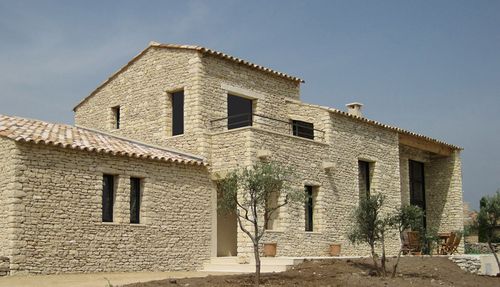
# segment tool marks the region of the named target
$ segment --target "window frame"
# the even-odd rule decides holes
[[[115,175],[107,174],[103,174],[103,179],[102,186],[103,184],[102,193],[102,222],[114,222],[114,208],[116,192],[116,186],[117,178]]]
[[[314,187],[310,185],[305,185],[304,187],[306,195],[305,200],[305,231],[308,232],[313,232],[315,231],[314,224],[315,194]]]
[[[143,179],[138,177],[130,177],[130,204],[129,208],[130,214],[130,224],[141,224],[141,207],[142,203],[143,185]]]
[[[121,128],[121,107],[122,106],[118,105],[111,108],[112,112],[113,120],[113,124],[112,122],[113,129],[118,130]]]
[[[185,125],[184,111],[185,109],[185,95],[184,90],[179,90],[174,92],[168,93],[170,94],[171,108],[171,124],[172,128],[171,131],[173,136],[183,135],[185,131],[184,129]]]
[[[363,160],[358,160],[358,184],[361,188],[361,180],[363,180],[364,184],[364,190],[359,189],[359,195],[369,197],[371,194],[372,182],[373,178],[372,173],[373,169],[373,165],[374,163],[369,161]]]
[[[229,93],[227,95],[227,129],[229,130],[244,127],[253,126],[253,120],[254,108],[255,100],[253,99]],[[241,109],[248,110],[250,107],[250,113],[247,112],[235,114],[231,114],[230,111],[231,105],[235,105],[235,101],[241,101],[239,106],[231,108],[234,109]],[[235,117],[237,120],[233,120]],[[241,120],[238,118],[242,118]]]
[[[314,123],[298,120],[291,119],[291,123],[292,131],[292,135],[295,136],[312,140],[314,140],[315,137],[314,132]]]

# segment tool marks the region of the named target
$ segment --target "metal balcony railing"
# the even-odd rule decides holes
[[[293,135],[299,137],[311,139],[316,141],[325,142],[325,133],[323,130],[315,129],[300,123],[290,121],[286,121],[266,116],[253,113],[254,114],[239,114],[213,120],[210,121],[210,130],[213,132],[218,132],[249,126],[257,127],[263,129],[283,134]]]

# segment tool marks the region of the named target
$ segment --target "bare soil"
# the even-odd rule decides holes
[[[278,273],[262,274],[261,286],[352,286],[356,287],[367,286],[399,286],[477,286],[486,287],[493,286],[500,287],[500,277],[491,277],[475,275],[465,272],[447,258],[439,257],[405,257],[401,259],[396,278],[372,276],[374,272],[372,268],[371,259],[307,261],[286,272]],[[171,279],[126,285],[128,287],[154,287],[167,286],[212,287],[253,286],[253,274],[247,275],[212,276],[201,278]],[[387,269],[392,269],[392,265],[395,259],[390,259]]]

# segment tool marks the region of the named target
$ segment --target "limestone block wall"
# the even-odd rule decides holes
[[[15,223],[10,221],[10,217],[14,211],[9,207],[15,202],[13,191],[14,184],[15,166],[14,156],[16,151],[15,143],[11,140],[0,138],[0,210],[2,210],[2,216],[0,216],[0,257],[10,256],[11,254],[10,250],[9,235]]]
[[[148,143],[179,148],[188,152],[203,154],[203,150],[200,150],[202,138],[196,136],[200,131],[200,109],[199,82],[200,62],[199,55],[196,51],[166,49],[150,47],[145,53],[83,103],[75,110],[75,124],[115,134]],[[169,93],[184,89],[184,135],[172,137],[172,108]],[[120,106],[121,114],[120,129],[115,129],[113,125],[113,115],[111,107]]]
[[[449,156],[445,156],[431,155],[430,153],[406,146],[401,145],[400,150],[401,180],[401,186],[402,202],[406,204],[410,203],[409,178],[409,160],[413,160],[425,163],[424,167],[427,222],[429,228],[433,229],[437,232],[463,231],[462,192],[461,165],[459,151]]]
[[[227,94],[231,94],[250,98],[254,100],[254,113],[284,120],[288,120],[285,105],[285,99],[299,99],[300,95],[300,83],[286,79],[247,67],[234,62],[212,56],[202,56],[201,88],[201,94],[204,108],[201,115],[205,122],[204,128],[211,129],[210,121],[213,120],[227,117]]]
[[[16,179],[26,195],[22,200],[24,212],[15,220],[23,224],[12,236],[12,242],[17,248],[11,260],[11,273],[39,273],[43,274],[67,272],[197,270],[210,258],[212,227],[211,220],[213,216],[211,205],[214,187],[209,179],[206,168],[82,152],[40,145],[18,144],[20,152],[18,156],[19,172]],[[102,174],[112,174],[116,176],[116,191],[113,223],[102,223]],[[129,224],[130,177],[142,178],[143,189],[140,224]]]
[[[392,211],[401,204],[398,138],[396,133],[385,131],[369,125],[362,124],[346,117],[331,114],[322,109],[302,109],[296,108],[286,116],[303,117],[316,115],[316,120],[326,131],[329,142],[325,143],[296,137],[259,128],[251,127],[214,134],[212,138],[212,168],[228,169],[235,168],[243,162],[256,162],[258,150],[271,150],[271,159],[291,167],[295,172],[291,185],[303,191],[304,185],[312,185],[317,189],[315,228],[315,232],[305,232],[305,213],[303,205],[296,207],[288,206],[280,210],[279,223],[275,230],[268,232],[263,241],[278,242],[278,256],[327,256],[329,244],[336,242],[342,244],[343,254],[356,255],[368,255],[368,246],[353,246],[348,243],[347,234],[351,227],[351,214],[359,201],[358,168],[358,159],[373,161],[372,192],[380,192],[386,195],[385,212]],[[243,233],[238,233],[238,253],[240,257],[251,253],[251,244]],[[395,254],[399,247],[399,237],[390,235],[387,245],[388,253]],[[336,163],[335,170],[328,172],[321,168],[324,161]]]
[[[457,150],[451,156],[445,157],[434,158],[428,166],[426,174],[429,182],[426,192],[426,196],[428,219],[429,225],[436,228],[440,232],[459,231],[463,231],[463,215],[462,180],[460,155]]]

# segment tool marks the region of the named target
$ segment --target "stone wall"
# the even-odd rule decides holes
[[[429,184],[426,186],[428,223],[440,232],[459,231],[463,231],[463,211],[462,188],[462,180],[460,154],[457,151],[450,156],[433,158],[427,168],[426,177]],[[460,247],[463,248],[463,241]]]
[[[199,84],[197,78],[200,68],[199,54],[195,51],[157,48],[151,46],[144,54],[77,108],[75,114],[75,124],[86,127],[99,130],[153,144],[180,148],[188,152],[203,154],[203,150],[200,150],[202,138],[196,136],[200,131],[200,107]],[[184,122],[185,134],[172,137],[172,112],[171,99],[169,93],[184,90],[185,99]],[[112,107],[121,106],[121,119],[120,129],[114,129]]]
[[[315,211],[315,231],[305,232],[305,213],[303,205],[284,207],[280,212],[279,222],[275,230],[267,232],[263,242],[278,242],[278,256],[327,256],[329,245],[334,242],[342,243],[343,254],[356,255],[368,255],[368,246],[353,246],[348,243],[347,234],[351,225],[351,213],[358,203],[358,159],[373,161],[375,166],[372,181],[372,192],[380,192],[386,195],[385,213],[400,205],[399,157],[397,135],[390,132],[385,132],[368,125],[356,128],[357,123],[350,119],[340,116],[336,117],[323,110],[307,110],[303,113],[313,113],[320,119],[326,117],[331,126],[323,125],[331,142],[327,143],[306,139],[253,127],[239,129],[213,134],[212,139],[212,154],[210,158],[214,171],[231,169],[245,163],[248,165],[257,161],[257,151],[266,150],[271,152],[270,160],[277,161],[294,169],[293,181],[291,185],[295,188],[303,190],[304,185],[314,185],[318,192]],[[239,230],[238,239],[238,256],[248,256],[251,252],[251,244],[246,236]],[[398,236],[388,236],[387,247],[389,254],[395,254],[399,246]],[[327,172],[322,167],[322,162],[333,162],[337,165],[333,171]],[[300,117],[298,109],[288,117]],[[353,135],[351,129],[357,130],[357,134]]]
[[[10,271],[10,261],[8,257],[4,257],[0,256],[0,277],[9,275]]]
[[[10,220],[10,216],[14,214],[15,211],[11,208],[15,200],[13,191],[14,185],[15,162],[14,157],[16,150],[15,142],[7,139],[0,138],[0,210],[2,210],[2,216],[0,216],[0,257],[11,255],[10,249],[11,247],[9,243],[9,235],[16,223]]]
[[[211,205],[215,191],[205,167],[183,165],[76,151],[41,145],[19,144],[17,183],[26,194],[22,201],[25,212],[17,215],[14,222],[22,222],[22,227],[13,234],[11,244],[17,247],[11,260],[11,274],[38,273],[44,274],[66,272],[146,271],[195,270],[200,268],[204,262],[210,258],[213,212]],[[116,192],[114,210],[114,223],[102,223],[102,174],[116,175]],[[130,177],[142,177],[143,185],[140,224],[129,224]]]
[[[476,255],[461,255],[459,256],[450,256],[449,259],[458,265],[462,270],[475,274],[479,274],[481,267],[481,260],[480,256]]]

